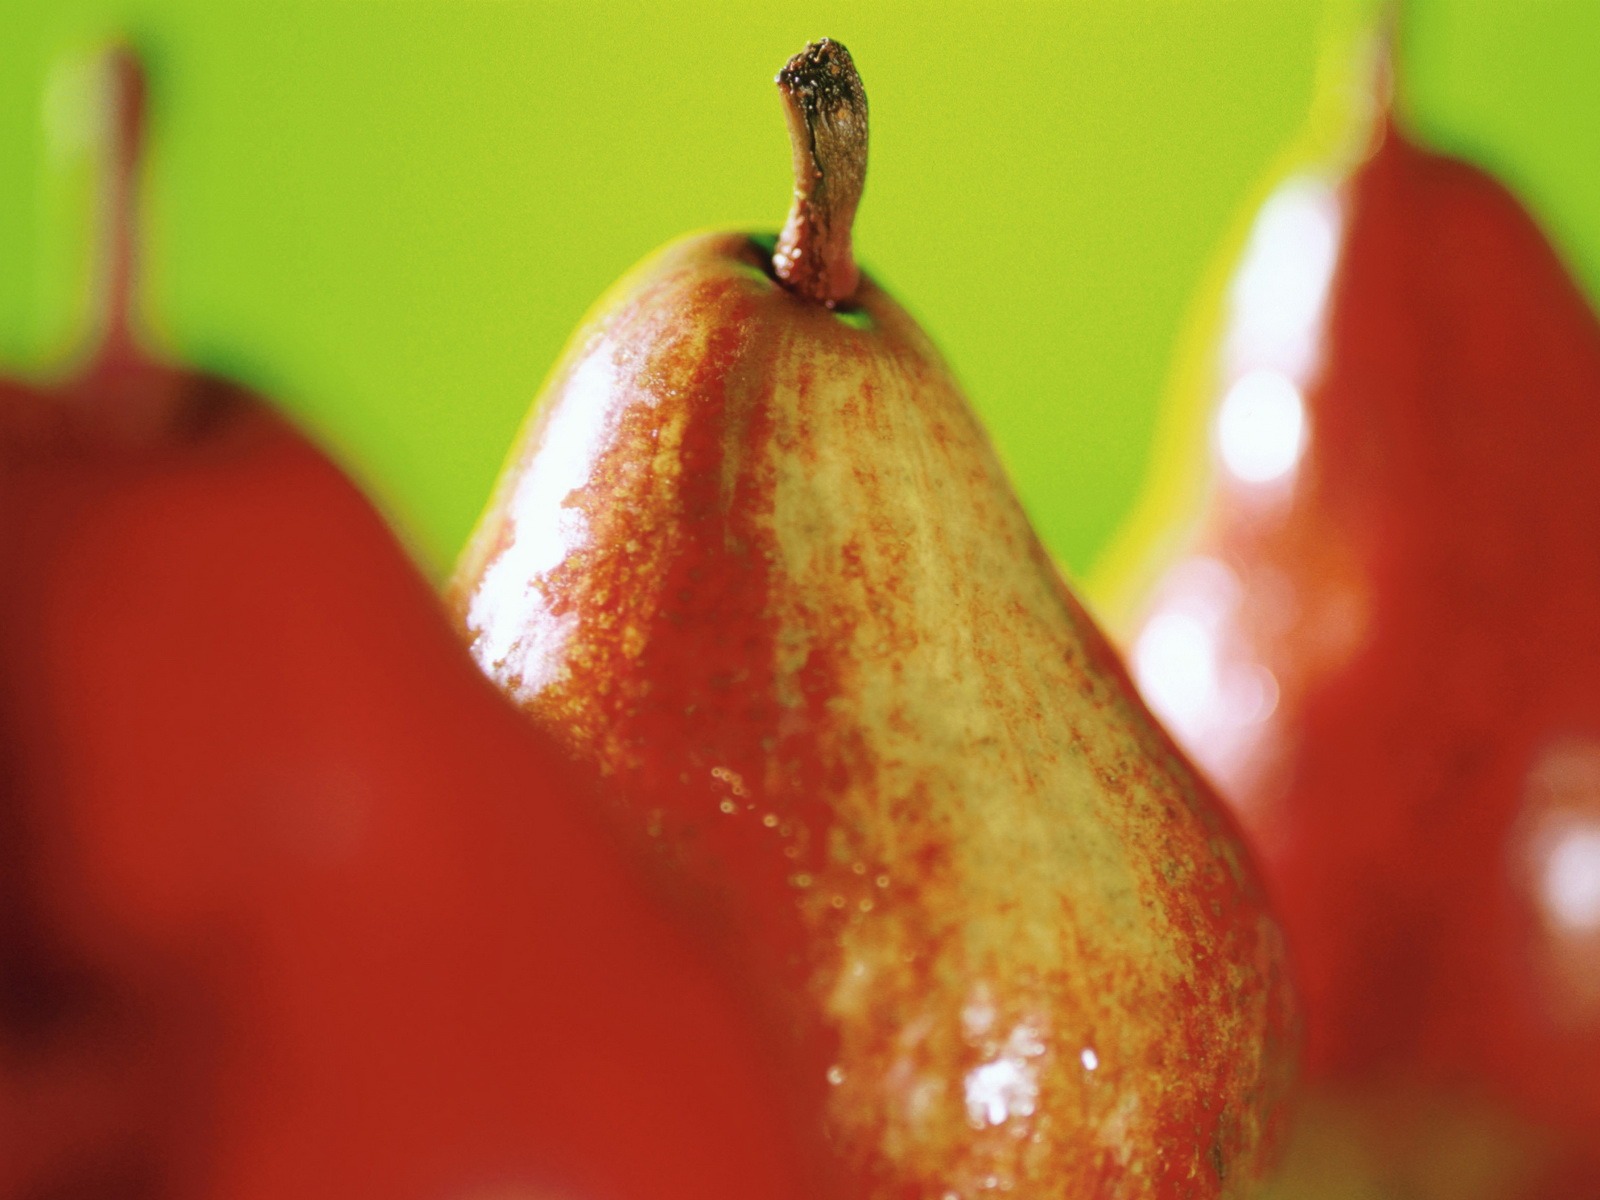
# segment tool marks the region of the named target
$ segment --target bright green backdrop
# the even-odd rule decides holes
[[[1294,135],[1308,107],[1323,2],[1310,0],[1078,0],[1068,3],[859,3],[617,6],[478,0],[326,0],[248,4],[211,0],[0,0],[0,366],[44,370],[72,347],[87,295],[88,166],[72,135],[71,55],[117,29],[130,33],[151,57],[157,134],[149,166],[147,308],[158,342],[183,358],[241,375],[297,412],[380,497],[432,571],[442,572],[468,531],[528,400],[586,306],[627,266],[662,241],[697,226],[775,227],[787,206],[788,152],[771,75],[805,40],[828,33],[852,47],[871,96],[874,147],[857,242],[864,261],[922,318],[970,388],[1051,547],[1077,572],[1087,567],[1135,496],[1178,327],[1207,262],[1270,161]],[[1418,0],[1407,5],[1403,63],[1409,104],[1423,133],[1502,172],[1542,217],[1593,295],[1600,295],[1600,20],[1597,0]]]

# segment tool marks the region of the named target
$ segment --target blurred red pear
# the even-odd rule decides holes
[[[1261,209],[1230,293],[1230,325],[1217,349],[1218,395],[1209,428],[1212,477],[1199,515],[1178,517],[1160,551],[1165,571],[1143,597],[1131,649],[1137,679],[1153,706],[1218,783],[1258,845],[1306,987],[1311,1080],[1358,1111],[1378,1092],[1411,1096],[1419,1113],[1409,1142],[1389,1100],[1367,1110],[1371,1130],[1414,1156],[1444,1126],[1478,1129],[1463,1145],[1504,1140],[1516,1160],[1600,1155],[1600,482],[1600,324],[1556,253],[1512,194],[1482,170],[1419,147],[1385,109],[1370,151],[1342,181],[1311,173],[1286,181]]]

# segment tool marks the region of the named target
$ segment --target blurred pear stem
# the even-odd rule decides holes
[[[105,161],[101,211],[103,220],[99,344],[94,358],[101,368],[138,358],[133,326],[133,310],[137,279],[137,187],[145,130],[145,76],[137,56],[128,48],[120,45],[107,52],[104,64],[103,116],[105,135]]]
[[[1375,24],[1374,98],[1379,127],[1386,129],[1393,123],[1399,82],[1398,77],[1403,17],[1401,0],[1383,0]]]
[[[860,278],[852,250],[852,224],[864,185],[867,153],[867,103],[861,80],[844,45],[822,38],[789,60],[775,80],[783,99],[792,148],[795,186],[791,210],[772,257],[775,274],[788,289],[831,308],[851,300]]]

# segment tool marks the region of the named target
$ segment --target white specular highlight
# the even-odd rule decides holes
[[[1261,368],[1247,373],[1234,382],[1226,394],[1218,412],[1216,428],[1217,448],[1223,464],[1232,475],[1249,484],[1263,484],[1280,480],[1294,470],[1304,449],[1306,437],[1305,405],[1300,390],[1290,378],[1278,370]]]
[[[1327,181],[1300,175],[1285,182],[1267,199],[1257,216],[1231,288],[1230,317],[1225,367],[1229,376],[1268,366],[1304,385],[1315,369],[1324,316],[1337,262],[1342,225],[1339,197]]]
[[[977,1128],[1000,1125],[1012,1117],[1032,1116],[1037,1106],[1039,1089],[1035,1060],[1046,1051],[1038,1032],[1025,1022],[1016,1025],[996,1057],[969,1072],[965,1078],[965,1097],[969,1120]]]
[[[1540,895],[1547,912],[1561,926],[1575,933],[1600,932],[1600,821],[1590,820],[1573,823],[1551,838],[1545,850],[1540,877]]]
[[[1143,694],[1157,714],[1186,736],[1192,736],[1207,709],[1213,704],[1217,692],[1215,643],[1210,631],[1196,614],[1170,610],[1157,613],[1144,625],[1133,648],[1132,667]]]
[[[520,699],[529,699],[554,680],[560,671],[561,652],[577,627],[575,614],[559,618],[550,613],[539,581],[589,540],[588,521],[580,510],[565,505],[568,497],[591,479],[596,460],[626,401],[627,391],[615,385],[615,369],[606,354],[594,354],[576,367],[562,400],[546,417],[536,464],[524,474],[508,507],[507,519],[514,525],[505,550],[486,570],[467,613],[467,626],[475,638],[473,650],[481,665],[498,682],[513,689]]]
[[[1230,566],[1209,556],[1195,556],[1178,563],[1164,580],[1153,610],[1134,641],[1129,661],[1135,681],[1150,707],[1208,773],[1224,779],[1238,756],[1246,752],[1276,709],[1279,699],[1279,685],[1273,673],[1243,651],[1235,627],[1245,588]]]

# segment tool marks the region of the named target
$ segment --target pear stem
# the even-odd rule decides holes
[[[107,51],[104,63],[105,180],[102,201],[104,272],[101,284],[101,326],[97,360],[102,366],[139,357],[133,327],[137,269],[137,182],[144,141],[145,77],[134,51],[120,46]]]
[[[792,58],[775,79],[783,99],[792,148],[795,185],[792,206],[772,257],[776,277],[791,291],[832,308],[851,299],[860,281],[852,250],[852,224],[864,185],[867,153],[867,104],[863,86],[848,51],[838,42],[822,38]]]
[[[1393,121],[1397,86],[1397,71],[1401,24],[1400,0],[1384,0],[1373,23],[1374,35],[1373,94],[1380,125],[1387,126]]]

